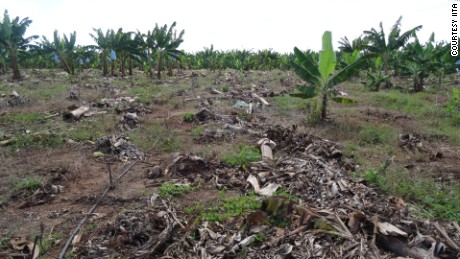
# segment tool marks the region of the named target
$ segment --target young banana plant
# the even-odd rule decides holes
[[[322,37],[322,49],[319,53],[319,60],[318,62],[295,47],[294,51],[296,58],[292,65],[292,67],[297,75],[304,80],[312,85],[311,86],[301,85],[296,86],[296,88],[300,93],[291,94],[291,96],[307,99],[312,98],[320,94],[322,99],[321,114],[322,119],[326,119],[326,114],[328,98],[340,103],[354,103],[357,101],[341,96],[339,96],[332,91],[333,87],[347,80],[358,72],[364,60],[362,57],[353,62],[334,74],[337,62],[335,53],[332,44],[332,33],[329,31],[325,31]]]

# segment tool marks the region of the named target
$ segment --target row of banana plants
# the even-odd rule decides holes
[[[163,71],[172,72],[174,68],[189,69],[206,69],[267,70],[278,69],[287,70],[295,68],[296,53],[278,53],[270,49],[257,51],[243,50],[220,51],[211,46],[195,53],[186,53],[179,48],[183,41],[184,30],[177,32],[175,22],[170,25],[159,26],[157,23],[154,28],[146,33],[138,32],[127,32],[120,28],[116,30],[111,29],[104,31],[94,28],[90,35],[94,41],[93,45],[81,46],[76,44],[77,36],[75,32],[61,35],[56,30],[52,39],[36,36],[24,37],[26,31],[32,22],[29,18],[21,19],[17,17],[12,20],[6,10],[0,24],[0,73],[5,73],[7,67],[11,67],[14,80],[21,80],[20,66],[26,68],[61,68],[69,74],[74,74],[84,68],[99,68],[103,76],[132,75],[135,68],[145,71],[147,75],[160,79]],[[381,22],[378,29],[365,30],[361,36],[350,41],[346,36],[339,41],[339,50],[335,52],[337,69],[345,68],[363,56],[367,57],[359,68],[367,73],[367,79],[363,84],[370,90],[378,90],[382,84],[388,88],[392,87],[392,77],[403,76],[412,78],[414,91],[422,91],[426,80],[430,76],[436,76],[440,84],[445,75],[455,73],[458,67],[456,58],[450,55],[450,44],[445,42],[435,42],[434,33],[426,43],[420,43],[416,33],[421,29],[421,25],[404,32],[400,30],[402,17],[400,17],[393,26],[388,34],[385,33]],[[319,62],[322,53],[310,50],[300,51],[311,61]]]

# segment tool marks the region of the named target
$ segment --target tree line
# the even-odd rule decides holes
[[[95,44],[84,46],[76,44],[76,32],[60,35],[58,31],[54,31],[53,38],[40,37],[36,35],[25,37],[25,33],[32,22],[28,17],[21,19],[17,17],[12,20],[6,9],[0,23],[0,73],[6,73],[7,68],[12,69],[12,80],[22,80],[19,68],[61,68],[70,75],[86,68],[96,68],[101,70],[103,76],[121,76],[132,75],[135,68],[142,70],[151,77],[161,78],[162,72],[172,73],[173,69],[204,69],[217,70],[229,68],[239,70],[270,70],[274,69],[295,70],[300,58],[306,58],[315,64],[320,62],[321,52],[309,50],[301,51],[297,49],[294,53],[279,53],[269,49],[257,51],[243,50],[220,51],[214,49],[213,45],[195,53],[187,53],[179,49],[183,41],[184,30],[178,31],[175,24],[161,26],[157,25],[146,33],[111,29],[104,31],[95,27],[90,34]],[[397,76],[410,77],[413,81],[413,91],[422,91],[426,79],[432,75],[438,78],[439,84],[445,75],[455,73],[458,66],[455,57],[450,56],[450,43],[435,41],[434,32],[426,43],[420,43],[416,33],[423,27],[420,25],[402,33],[401,28],[401,16],[386,35],[381,22],[378,29],[365,30],[361,36],[350,41],[346,36],[339,41],[339,50],[335,51],[336,61],[336,69],[340,70],[361,59],[359,70],[365,71],[367,78],[363,85],[370,90],[378,91],[381,85],[389,89],[393,84],[391,78]]]

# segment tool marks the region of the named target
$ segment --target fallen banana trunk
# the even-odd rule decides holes
[[[258,99],[263,105],[268,106],[270,105],[264,98],[255,93],[252,93],[252,97],[255,99]]]
[[[83,115],[91,109],[87,106],[82,106],[78,108],[69,112],[65,112],[63,115],[63,119],[67,121],[77,120]]]
[[[272,148],[273,150],[276,146],[276,143],[267,138],[261,138],[257,143],[258,146],[260,146],[261,152],[262,157],[265,159],[273,160],[273,153]]]

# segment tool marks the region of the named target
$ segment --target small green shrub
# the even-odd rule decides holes
[[[181,196],[188,192],[192,190],[192,187],[188,185],[178,185],[171,183],[164,183],[160,186],[159,190],[159,194],[162,198],[170,196]]]
[[[17,148],[21,148],[35,146],[55,148],[56,147],[61,147],[65,144],[61,136],[60,136],[56,134],[47,132],[42,132],[44,133],[30,134],[19,134],[15,136],[16,141],[14,142],[14,146]]]
[[[303,99],[298,98],[294,98],[287,95],[283,96],[276,96],[272,98],[276,104],[277,110],[278,111],[280,115],[287,115],[293,111],[300,110],[307,110],[308,108],[308,104],[309,102]]]
[[[37,112],[24,113],[20,112],[14,112],[12,113],[8,113],[4,115],[0,116],[0,123],[9,123],[25,125],[25,124],[36,123],[41,121],[45,118],[45,114]]]
[[[265,241],[266,237],[265,233],[261,232],[259,234],[258,232],[255,236],[256,242],[259,243],[263,243]]]
[[[403,196],[406,200],[414,202],[419,209],[416,213],[425,217],[440,218],[446,220],[460,221],[460,205],[458,201],[460,198],[460,187],[458,183],[448,184],[441,185],[428,178],[412,177],[409,172],[400,170],[387,170],[388,166],[384,163],[378,170],[369,170],[362,174],[363,178],[367,181],[376,185],[386,192],[393,195]]]
[[[248,121],[250,117],[250,114],[246,113],[248,112],[243,111],[239,111],[238,113],[237,111],[237,116],[240,120],[244,121]]]
[[[196,117],[197,116],[193,113],[189,112],[185,112],[183,115],[183,121],[190,123],[194,121]]]
[[[191,131],[191,134],[193,138],[197,138],[201,136],[204,132],[205,129],[202,125],[194,127]]]
[[[137,102],[140,103],[144,104],[148,104],[152,98],[157,97],[159,93],[161,90],[159,87],[155,86],[150,86],[146,84],[148,83],[143,83],[144,86],[132,88],[129,90],[129,94],[137,96]]]
[[[41,256],[45,256],[48,250],[58,245],[60,240],[62,240],[64,236],[63,235],[61,232],[54,232],[50,235],[45,236],[47,237],[42,237],[42,239],[39,243],[40,253]]]
[[[273,196],[279,196],[284,197],[290,200],[296,201],[300,200],[298,199],[300,198],[295,195],[293,195],[288,192],[287,192],[285,188],[279,187],[273,194]]]
[[[210,208],[202,212],[199,219],[207,221],[223,221],[231,217],[244,215],[261,207],[261,202],[259,196],[253,193],[249,193],[246,196],[232,197],[227,198],[220,203],[216,207]]]
[[[6,237],[0,237],[0,250],[4,250],[8,248],[10,243],[10,238]]]
[[[460,92],[458,89],[454,88],[453,90],[452,88],[452,94],[448,100],[446,105],[445,107],[445,111],[450,115],[448,116],[452,116],[460,111]]]
[[[460,126],[460,92],[457,88],[453,88],[455,89],[452,89],[452,94],[448,100],[446,105],[444,109],[447,113],[449,117],[449,120],[448,118],[450,124],[455,127]]]
[[[27,191],[31,193],[35,192],[42,184],[42,179],[37,177],[27,177],[21,179],[14,184],[14,190],[17,191]]]
[[[158,147],[160,140],[165,137],[168,133],[162,125],[157,121],[146,121],[143,125],[143,127],[139,127],[129,131],[128,136],[131,142],[136,146],[144,150],[150,150],[154,147]]]
[[[278,217],[270,216],[269,218],[270,224],[279,228],[284,228],[288,227],[292,224],[291,220],[288,219],[283,217]]]
[[[229,91],[229,86],[230,85],[226,84],[221,87],[221,91],[225,93]]]
[[[383,176],[376,170],[371,170],[373,169],[366,171],[363,176],[363,177],[366,181],[377,185],[381,187],[385,184],[384,183]]]
[[[359,140],[361,145],[370,144],[370,145],[377,144],[381,144],[390,141],[393,135],[390,129],[385,128],[376,126],[376,125],[371,124],[367,124],[360,130],[359,135]]]
[[[172,152],[180,150],[182,147],[182,143],[177,140],[173,138],[166,138],[160,142],[159,147],[160,150],[166,152]]]
[[[260,161],[262,158],[259,149],[256,148],[243,145],[244,146],[240,146],[240,152],[237,154],[229,154],[225,155],[222,157],[222,161],[229,165],[234,166],[241,166],[246,165],[251,162],[253,162]]]

